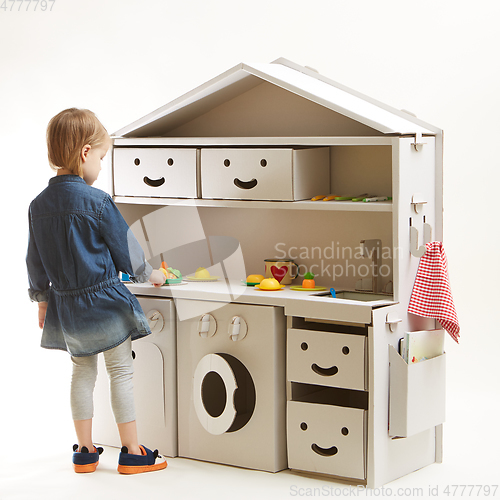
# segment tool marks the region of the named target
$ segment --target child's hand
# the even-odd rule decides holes
[[[41,328],[42,329],[44,325],[47,308],[48,303],[46,302],[38,302],[38,312],[39,328]]]
[[[156,287],[161,287],[165,282],[165,275],[162,271],[158,270],[154,269],[156,270],[153,270],[149,279],[150,282]]]

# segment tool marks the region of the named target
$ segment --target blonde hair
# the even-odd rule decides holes
[[[83,176],[82,167],[81,152],[83,147],[87,144],[94,148],[103,145],[110,140],[108,133],[92,111],[85,109],[69,108],[59,113],[51,119],[48,125],[46,135],[47,139],[48,155],[49,163],[52,169],[56,171],[62,168],[69,170],[72,174]]]

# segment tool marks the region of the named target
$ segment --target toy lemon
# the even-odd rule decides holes
[[[267,278],[262,280],[259,286],[260,290],[278,290],[284,287],[274,278]]]
[[[206,268],[202,267],[200,267],[196,270],[195,274],[195,278],[198,279],[207,279],[211,277],[209,272]]]

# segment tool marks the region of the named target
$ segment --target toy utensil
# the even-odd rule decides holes
[[[363,202],[368,202],[385,201],[392,200],[392,197],[385,196],[381,196],[379,197],[368,197],[363,199]]]

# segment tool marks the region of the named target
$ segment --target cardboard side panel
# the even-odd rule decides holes
[[[133,349],[135,355],[134,364],[134,395],[136,406],[136,418],[139,440],[145,443],[151,443],[167,456],[177,456],[177,443],[172,441],[169,431],[165,424],[164,385],[163,357],[159,348],[154,344],[147,342],[134,342]],[[120,447],[121,443],[109,401],[109,391],[104,358],[100,355],[99,360],[100,379],[96,391],[96,416],[94,428],[94,438],[97,443],[111,446]]]
[[[293,150],[293,177],[294,199],[297,200],[309,199],[319,194],[331,194],[323,192],[330,184],[330,172],[329,165],[330,149],[326,147],[324,148],[316,148],[297,150]]]
[[[177,412],[176,339],[173,301],[166,299],[154,299],[139,297],[139,301],[145,313],[153,333],[132,343],[132,349],[135,354],[134,365],[134,394],[138,435],[141,442],[148,443],[159,449],[162,454],[173,457],[177,456]],[[120,439],[110,403],[109,386],[103,355],[99,355],[98,368],[99,373],[95,390],[95,420],[93,426],[94,442],[110,446],[121,447]]]
[[[406,426],[408,415],[408,398],[408,374],[407,365],[398,353],[390,345],[389,349],[390,371],[389,416],[389,434],[392,436],[406,436]]]
[[[390,306],[373,310],[373,327],[368,327],[369,383],[370,396],[368,410],[368,418],[367,463],[368,467],[367,476],[367,484],[369,488],[377,488],[391,481],[435,462],[436,456],[436,435],[434,427],[404,439],[391,439],[389,432],[389,426],[390,398],[394,403],[394,397],[390,397],[390,381],[395,382],[401,379],[401,373],[393,376],[390,372],[393,366],[390,362],[391,351],[403,362],[396,350],[392,351],[388,344],[396,348],[400,335],[404,330],[398,325],[394,333],[386,322],[389,313],[403,318],[406,311],[406,304],[398,304]]]
[[[165,424],[164,385],[165,378],[163,368],[164,361],[161,351],[155,344],[147,342],[135,342],[132,347],[135,354],[134,365],[134,383],[136,388],[134,392],[136,403],[136,415],[138,435],[140,442],[146,442],[162,450],[164,454],[172,455],[173,444],[169,438],[168,430]]]

